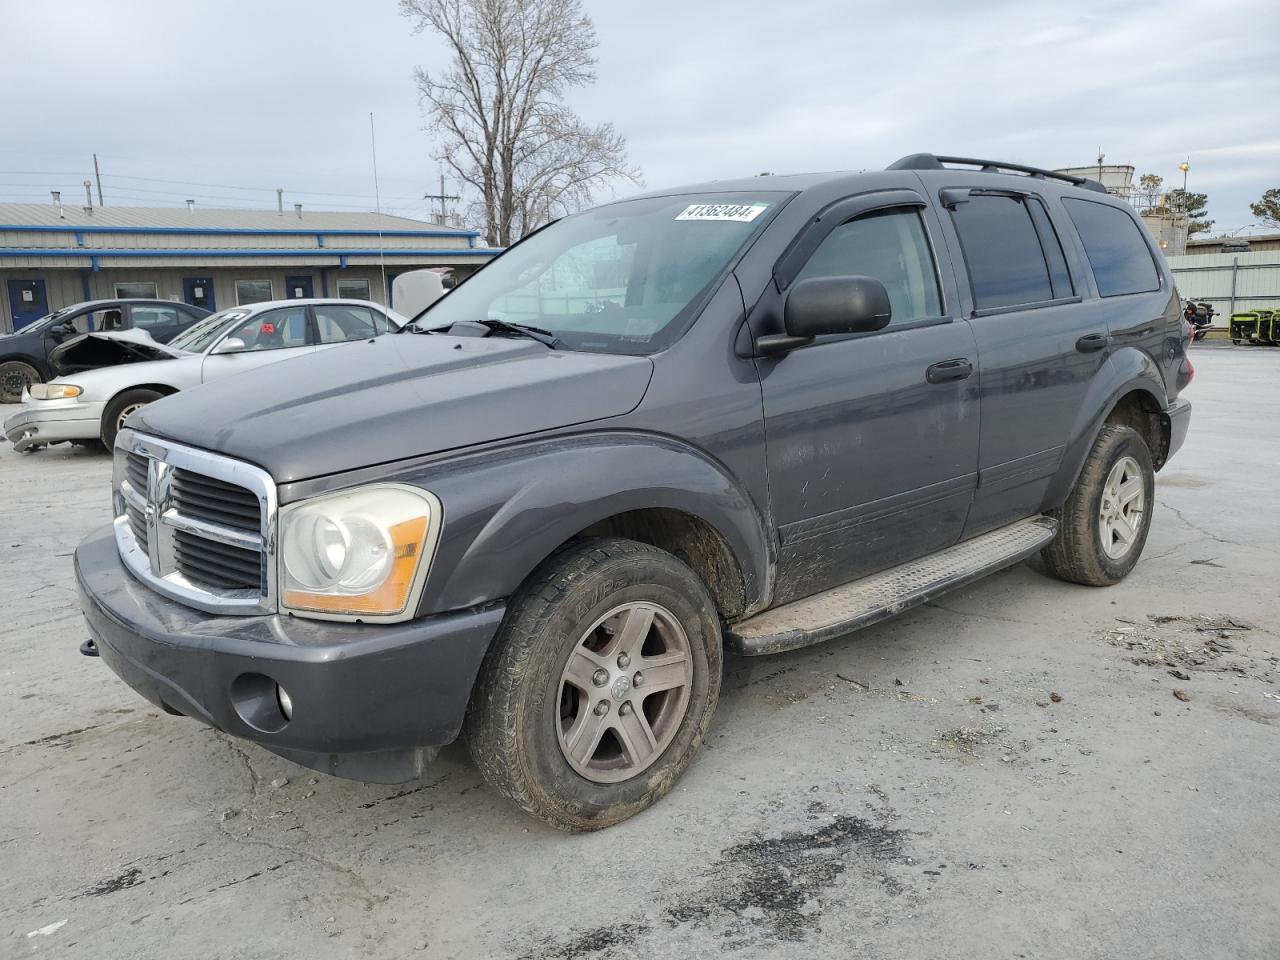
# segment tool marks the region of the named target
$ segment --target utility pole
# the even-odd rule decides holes
[[[105,206],[103,195],[100,171],[98,159],[95,152],[93,158],[95,177],[97,184],[97,189],[99,204],[100,207]]]
[[[92,183],[87,179],[83,181],[86,197],[86,211],[92,213],[93,208]]]
[[[439,200],[440,204],[440,223],[447,226],[447,213],[445,203],[449,200],[460,200],[460,197],[456,195],[449,195],[445,193],[445,179],[442,170],[440,176],[440,192],[437,194],[424,194],[423,198],[430,200]]]

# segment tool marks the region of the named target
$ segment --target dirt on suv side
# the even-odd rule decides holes
[[[91,638],[83,644],[147,699],[329,774],[383,782],[409,780],[461,733],[487,781],[530,813],[565,830],[599,829],[639,812],[667,792],[697,753],[717,706],[724,649],[757,656],[834,638],[1039,552],[1053,575],[1095,587],[1117,583],[1138,561],[1150,528],[1155,473],[1180,447],[1189,425],[1187,330],[1166,264],[1131,210],[1094,183],[1009,164],[915,154],[878,173],[759,177],[648,194],[561,220],[526,238],[439,301],[404,331],[180,393],[134,413],[116,440],[112,524],[82,542],[74,562]]]

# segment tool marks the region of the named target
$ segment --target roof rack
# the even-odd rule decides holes
[[[944,170],[947,163],[978,167],[980,172],[992,173],[1013,172],[1024,174],[1037,179],[1052,179],[1066,182],[1074,186],[1106,194],[1106,189],[1101,183],[1090,179],[1014,163],[952,156],[939,156],[927,153],[917,153],[902,158],[889,165],[888,170]]]

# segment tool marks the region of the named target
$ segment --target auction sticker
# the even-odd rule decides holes
[[[767,210],[767,204],[758,203],[754,204],[692,204],[685,208],[674,220],[680,221],[692,220],[715,221],[750,222]]]

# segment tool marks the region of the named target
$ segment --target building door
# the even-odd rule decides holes
[[[184,301],[189,304],[216,313],[216,306],[213,283],[212,279],[207,277],[183,278],[183,289]]]
[[[313,298],[313,278],[307,275],[286,277],[286,298],[291,299]]]
[[[45,284],[44,279],[10,279],[7,284],[12,325],[13,331],[17,330],[49,313]]]

